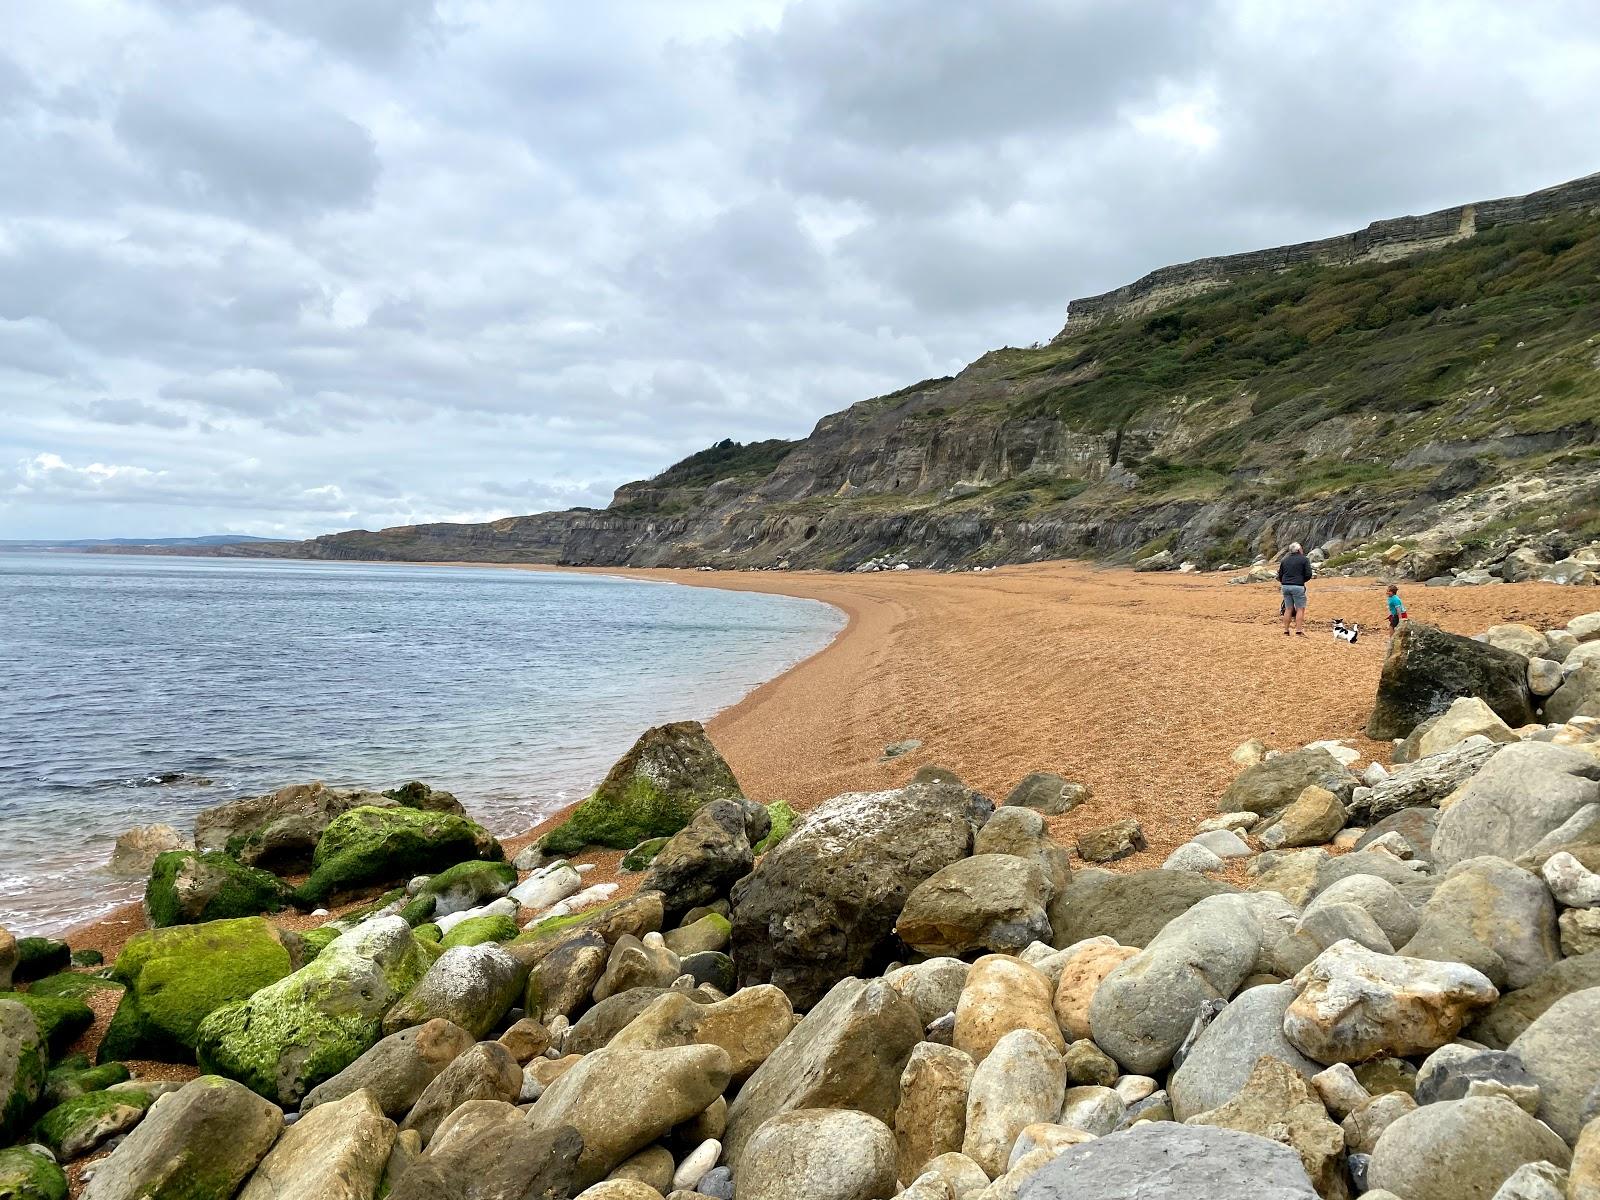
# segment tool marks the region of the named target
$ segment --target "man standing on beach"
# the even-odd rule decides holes
[[[1284,635],[1289,637],[1292,627],[1296,636],[1304,636],[1303,620],[1307,599],[1306,585],[1312,576],[1313,568],[1300,543],[1295,542],[1281,561],[1277,573],[1283,600]]]

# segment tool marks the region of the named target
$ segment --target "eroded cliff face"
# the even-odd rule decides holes
[[[1206,566],[1244,563],[1293,539],[1355,556],[1448,533],[1463,556],[1537,537],[1558,557],[1600,538],[1600,175],[1529,196],[1377,224],[1349,238],[1170,268],[1094,301],[1091,320],[1047,346],[991,351],[954,377],[927,381],[824,417],[801,442],[721,443],[648,480],[622,486],[607,509],[539,514],[474,525],[429,525],[328,535],[305,543],[231,546],[220,553],[338,558],[846,569],[881,560],[944,568],[1078,555],[1126,560],[1163,550]]]

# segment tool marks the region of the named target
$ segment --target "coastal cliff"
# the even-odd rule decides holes
[[[1067,330],[1048,345],[990,351],[953,377],[925,381],[825,417],[798,442],[723,443],[617,492],[609,508],[537,514],[478,524],[437,524],[332,534],[302,542],[221,547],[223,555],[356,559],[518,561],[589,565],[855,568],[889,561],[944,568],[1071,556],[1129,561],[1163,553],[1207,567],[1246,564],[1292,539],[1323,547],[1339,561],[1371,565],[1396,542],[1410,553],[1409,574],[1500,564],[1519,552],[1530,570],[1569,559],[1600,539],[1600,336],[1600,175],[1540,192],[1379,223],[1340,238],[1170,267],[1108,294],[1072,302]]]

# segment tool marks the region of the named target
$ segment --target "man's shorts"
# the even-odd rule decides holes
[[[1283,601],[1289,610],[1305,611],[1307,602],[1307,588],[1303,585],[1286,585],[1281,585]]]

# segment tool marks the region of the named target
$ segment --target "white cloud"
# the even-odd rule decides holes
[[[287,535],[604,503],[614,488],[723,437],[799,436],[827,411],[1057,330],[1068,299],[1112,287],[1166,262],[1339,232],[1378,217],[1529,189],[1595,170],[1592,114],[1600,108],[1600,19],[1584,0],[1554,0],[1513,10],[1486,0],[1286,6],[1262,0],[999,0],[965,7],[936,0],[627,0],[583,7],[547,0],[63,0],[8,8],[0,82],[0,464],[0,537],[203,533],[225,528]]]

